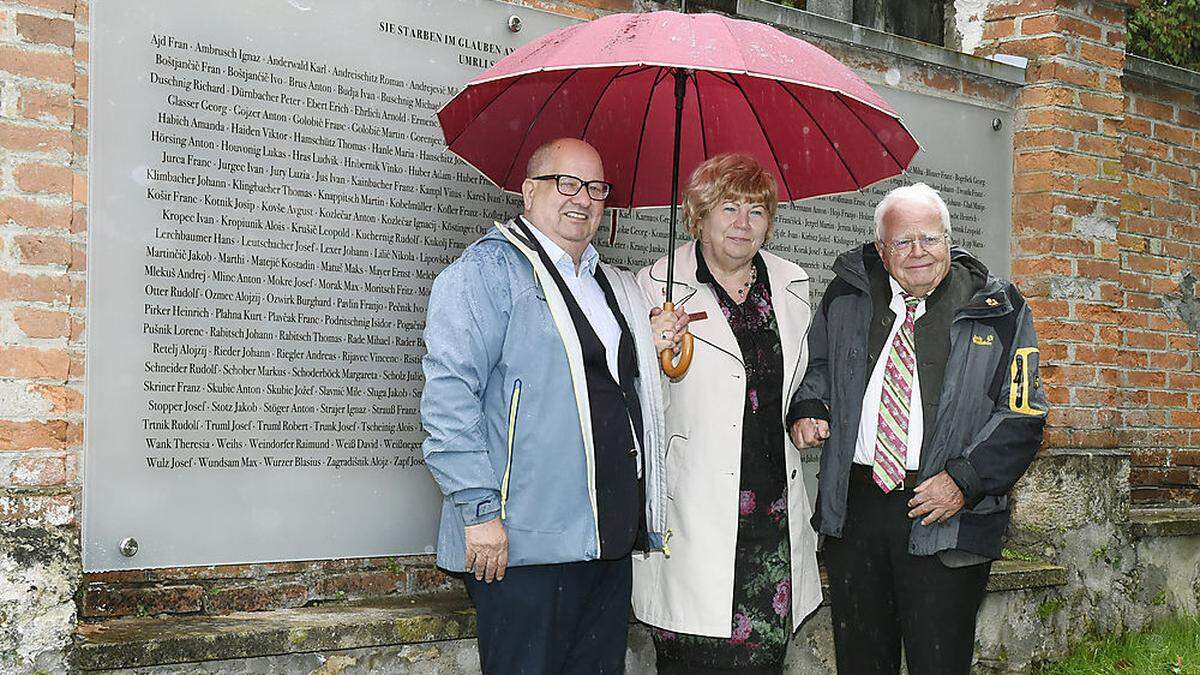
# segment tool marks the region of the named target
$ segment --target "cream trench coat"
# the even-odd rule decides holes
[[[688,325],[695,338],[695,355],[688,373],[667,385],[667,494],[666,511],[669,557],[633,555],[633,608],[638,620],[667,630],[714,637],[731,637],[735,552],[739,506],[742,423],[745,393],[745,372],[740,349],[710,287],[696,280],[695,242],[677,248],[675,262],[674,303],[692,312],[707,311],[707,319]],[[762,250],[768,273],[772,300],[781,340],[784,368],[783,414],[807,366],[806,337],[811,317],[807,273],[797,265]],[[788,517],[791,545],[792,620],[793,630],[820,604],[821,592],[816,556],[816,536],[810,524],[811,511],[800,464],[800,454],[785,433],[784,447],[788,484]],[[666,257],[639,272],[638,280],[651,306],[660,306],[665,298]]]

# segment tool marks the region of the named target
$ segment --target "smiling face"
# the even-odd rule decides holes
[[[525,218],[569,254],[578,262],[583,252],[591,242],[598,228],[604,207],[604,200],[593,200],[586,189],[581,189],[575,196],[566,196],[559,193],[555,180],[533,180],[527,177],[522,186],[522,192]],[[536,152],[529,172],[529,176],[560,174],[573,176],[585,181],[604,181],[603,167],[599,154],[589,145],[576,139],[560,139]]]
[[[752,203],[740,200],[727,200],[719,203],[700,221],[699,232],[706,256],[712,257],[718,266],[725,269],[736,269],[750,262],[765,240],[771,222],[767,206],[761,203]]]
[[[945,234],[939,211],[933,204],[921,199],[906,199],[895,202],[884,215],[880,242],[876,242],[876,247],[888,272],[906,292],[916,297],[924,297],[938,286],[950,270],[950,248],[948,237],[939,245],[928,249],[920,243],[923,237],[939,237]],[[895,252],[889,243],[901,240],[915,240],[907,252]]]

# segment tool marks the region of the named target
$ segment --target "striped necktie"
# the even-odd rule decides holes
[[[914,349],[914,326],[916,309],[921,299],[902,293],[906,308],[904,320],[891,343],[886,363],[879,410],[873,470],[873,479],[884,493],[889,493],[903,482],[906,470],[906,455],[912,387],[916,375]]]

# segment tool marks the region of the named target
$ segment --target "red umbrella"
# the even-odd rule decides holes
[[[598,149],[613,189],[607,204],[618,209],[671,205],[667,300],[671,301],[678,179],[710,156],[733,151],[750,154],[773,173],[784,201],[857,190],[903,172],[919,147],[893,109],[853,72],[821,49],[760,23],[730,19],[719,15],[656,12],[612,15],[558,30],[523,46],[474,79],[438,112],[448,148],[505,190],[519,194],[527,160],[537,146],[559,137],[579,137]]]

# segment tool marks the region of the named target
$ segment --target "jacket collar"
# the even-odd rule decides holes
[[[970,301],[958,310],[955,318],[984,318],[1006,314],[1012,311],[1013,306],[1007,290],[1007,284],[991,274],[983,263],[961,247],[951,246],[951,264],[964,267],[970,274],[976,290]],[[871,286],[866,265],[880,258],[872,241],[842,253],[835,261],[832,271],[836,276],[860,291],[869,295]],[[937,294],[941,286],[932,293]]]
[[[708,285],[697,278],[698,269],[696,251],[696,244],[693,240],[675,249],[675,276],[673,286],[673,301],[676,306],[686,306],[690,312],[705,311],[711,319],[690,324],[689,329],[695,338],[706,342],[742,362],[740,348],[727,322],[723,320],[710,320],[722,314],[715,294]],[[782,298],[784,293],[793,295],[805,304],[809,303],[807,283],[809,276],[801,267],[764,250],[760,254],[767,271],[772,298]],[[651,279],[665,285],[667,264],[665,256],[653,264],[649,272]]]

